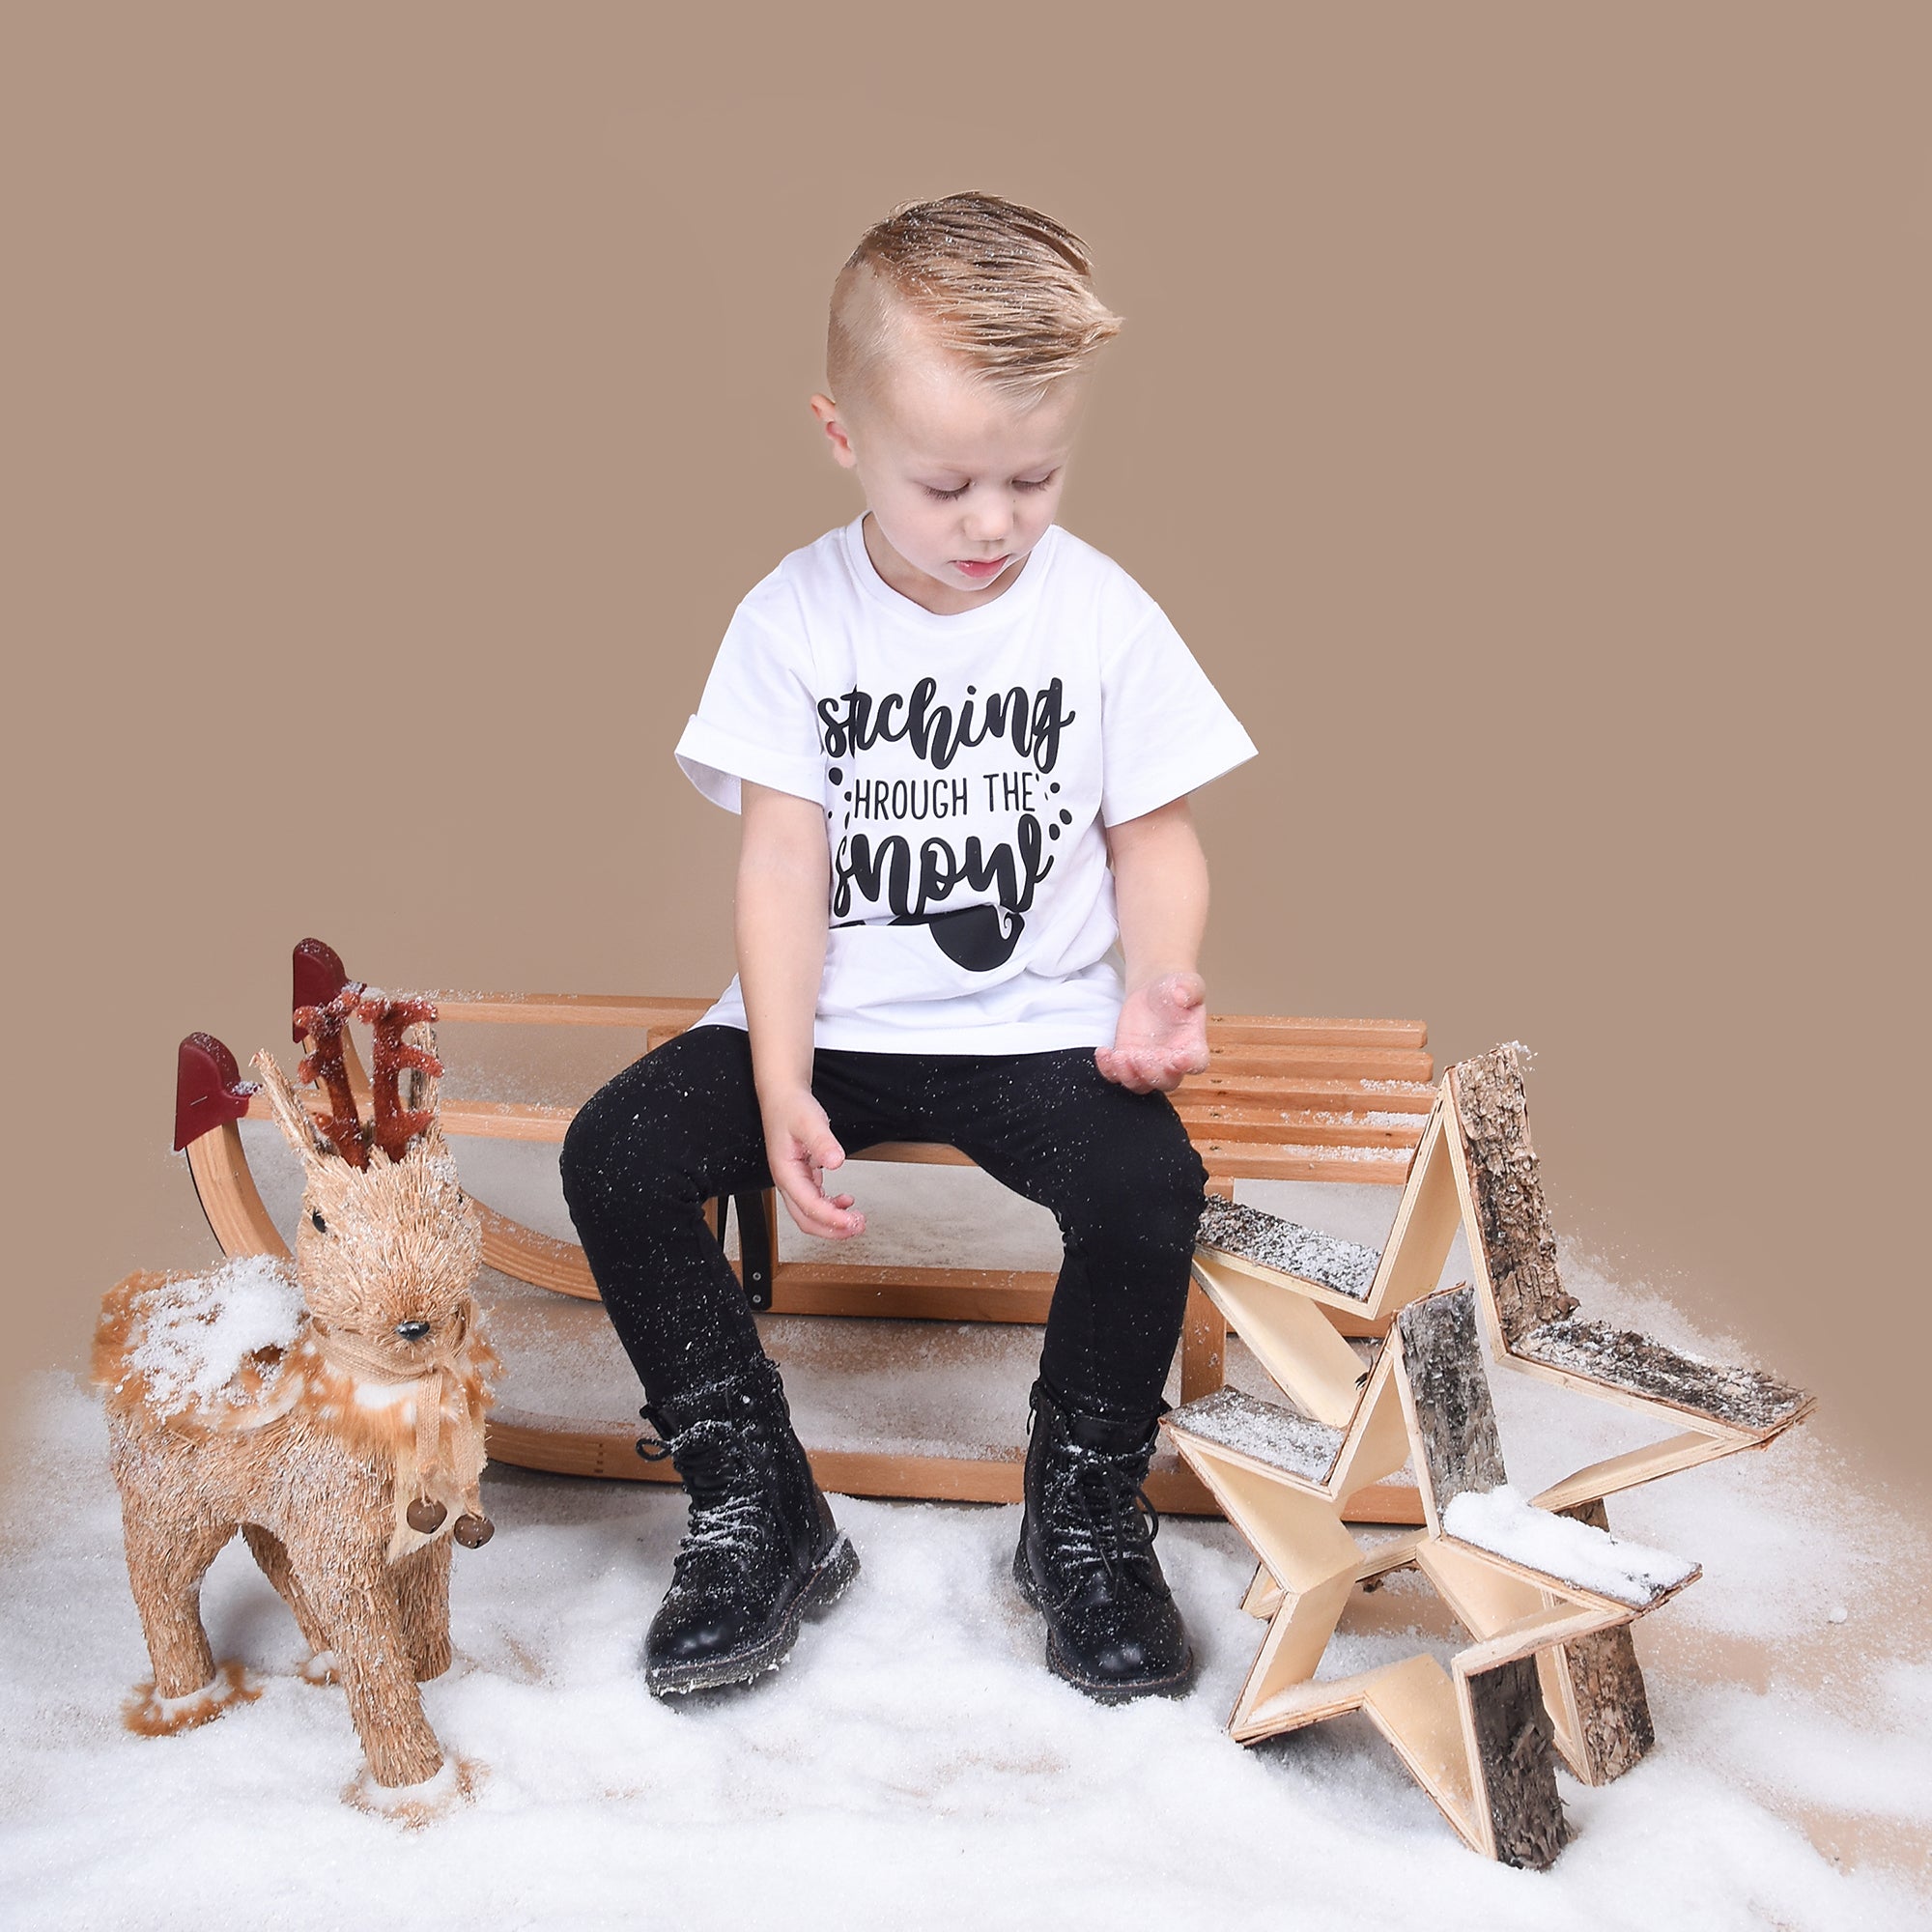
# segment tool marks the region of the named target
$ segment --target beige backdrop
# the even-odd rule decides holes
[[[1037,202],[1086,232],[1127,329],[1110,359],[1065,516],[1160,598],[1264,749],[1199,807],[1219,890],[1207,969],[1220,1008],[1425,1016],[1444,1060],[1515,1036],[1539,1049],[1531,1103],[1561,1224],[1828,1397],[1829,1418],[1916,1483],[1926,1324],[1917,1014],[1924,1004],[1921,733],[1927,422],[1926,10],[1864,5],[1272,7],[789,10],[783,16],[669,7],[43,5],[6,9],[0,50],[7,670],[9,1365],[77,1361],[99,1292],[129,1265],[194,1263],[213,1252],[167,1143],[175,1040],[191,1028],[286,1047],[287,949],[313,930],[386,983],[701,991],[727,977],[729,821],[688,788],[668,755],[734,600],[781,555],[857,507],[808,419],[827,282],[859,230],[900,199],[978,185]]]

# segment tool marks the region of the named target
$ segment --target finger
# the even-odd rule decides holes
[[[835,1198],[826,1196],[815,1164],[809,1166],[800,1152],[781,1179],[781,1186],[788,1180],[787,1197],[795,1207],[794,1218],[805,1231],[826,1238],[848,1238],[864,1231],[865,1218],[862,1212],[854,1211],[854,1197],[848,1193]],[[832,1145],[833,1156],[841,1162],[844,1157],[835,1141]]]
[[[866,1225],[865,1213],[848,1205],[842,1207],[821,1197],[822,1220],[808,1231],[821,1238],[838,1240],[853,1238],[864,1233]]]
[[[828,1199],[815,1188],[798,1189],[781,1185],[781,1190],[794,1222],[805,1233],[824,1238],[847,1238],[864,1232],[864,1215],[852,1210],[850,1196],[841,1204]]]
[[[1163,1056],[1159,1081],[1162,1091],[1171,1091],[1188,1077],[1207,1071],[1209,1062],[1205,1046],[1198,1043],[1186,1043],[1170,1047]]]
[[[825,1198],[814,1171],[801,1149],[794,1143],[771,1163],[774,1183],[780,1189],[799,1225],[812,1232],[837,1210]]]

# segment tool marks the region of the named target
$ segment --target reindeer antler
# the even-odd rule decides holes
[[[392,1161],[401,1161],[412,1139],[427,1130],[435,1118],[432,1106],[404,1106],[399,1090],[400,1075],[407,1070],[439,1079],[444,1070],[441,1063],[428,1048],[408,1042],[402,1037],[407,1028],[431,1023],[438,1017],[434,1002],[418,997],[392,998],[379,993],[361,996],[358,1010],[373,1030],[371,1079],[375,1115],[373,1133],[375,1142]],[[421,1098],[420,1083],[412,1083],[412,1101]]]
[[[350,980],[327,1005],[299,1007],[292,1016],[298,1037],[305,1035],[314,1040],[314,1049],[299,1062],[298,1076],[303,1083],[324,1085],[330,1100],[330,1114],[320,1126],[346,1162],[359,1170],[368,1167],[369,1131],[359,1122],[345,1063],[344,1027],[359,1010],[363,985]]]

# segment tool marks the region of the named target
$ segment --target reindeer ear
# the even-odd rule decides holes
[[[267,1050],[256,1053],[251,1064],[261,1079],[264,1092],[287,1140],[306,1165],[314,1165],[333,1155],[334,1149],[319,1128],[280,1065]]]

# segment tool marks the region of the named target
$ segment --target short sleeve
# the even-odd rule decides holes
[[[679,767],[706,798],[733,812],[742,810],[742,781],[748,781],[823,804],[824,779],[814,704],[809,678],[809,651],[802,620],[786,623],[786,600],[770,596],[762,585],[733,614],[696,712],[690,719],[674,752]]]
[[[1102,823],[1110,827],[1170,804],[1256,755],[1256,747],[1159,608],[1151,605],[1145,619],[1123,644],[1102,659],[1103,746]]]

